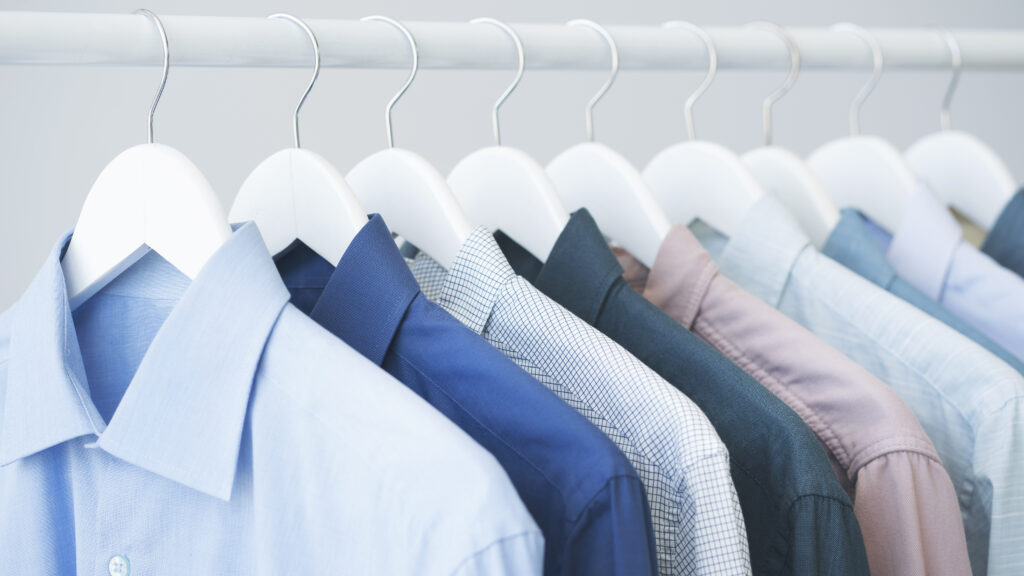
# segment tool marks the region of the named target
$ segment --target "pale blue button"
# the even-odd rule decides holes
[[[110,560],[108,564],[108,571],[111,576],[128,576],[130,572],[130,565],[126,556],[120,555],[115,555]]]

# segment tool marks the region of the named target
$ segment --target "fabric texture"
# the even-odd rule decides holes
[[[819,253],[777,200],[768,196],[757,203],[716,258],[722,274],[799,323],[894,389],[913,411],[935,447],[957,492],[973,574],[1014,575],[1024,570],[1024,551],[1018,544],[1024,533],[1024,510],[1018,504],[1024,496],[1024,465],[1019,448],[1024,438],[1024,382],[1020,374],[973,341]],[[706,226],[697,235],[705,246],[724,246]],[[701,236],[712,235],[710,243]]]
[[[237,230],[191,281],[150,251],[72,313],[60,261],[70,234],[61,239],[23,296],[0,319],[0,574],[108,574],[108,564],[128,567],[133,574],[540,574],[543,558],[543,537],[502,469],[490,454],[409,390],[295,309],[254,224]]]
[[[1024,190],[1017,192],[1010,201],[1003,209],[993,227],[988,233],[981,247],[982,251],[1002,266],[1014,272],[1020,277],[1024,277]]]
[[[708,417],[729,449],[732,476],[741,503],[749,539],[754,574],[868,574],[868,566],[862,535],[849,498],[836,479],[822,446],[800,417],[747,374],[625,284],[621,268],[589,213],[582,209],[574,213],[543,266],[504,234],[498,240],[516,271],[536,271],[532,280],[537,288],[622,345],[694,401]]]
[[[629,284],[653,303],[718,350],[789,405],[814,432],[825,448],[839,480],[852,500],[865,541],[871,574],[878,576],[898,576],[910,574],[962,575],[970,572],[964,533],[954,488],[932,444],[909,408],[892,389],[793,321],[722,276],[710,256],[686,227],[678,224],[669,231],[650,270],[622,249],[614,249]]]
[[[927,295],[1001,345],[1020,359],[1024,359],[1024,278],[1001,266],[987,255],[962,240],[960,228],[954,217],[923,185],[911,197],[898,230],[894,233],[887,255],[898,274]]]
[[[537,291],[511,269],[488,230],[479,227],[465,243],[448,273],[424,253],[417,256],[411,267],[426,296],[432,299],[530,373],[604,432],[620,447],[643,478],[651,508],[659,571],[662,576],[680,574],[750,574],[751,568],[743,517],[729,473],[729,454],[712,426],[695,405],[623,349]]]
[[[1024,375],[1024,363],[1010,352],[897,275],[896,271],[885,256],[893,237],[854,209],[843,209],[840,220],[829,236],[822,250],[823,254],[868,280],[942,322],[985,348],[1016,369]]]
[[[430,403],[498,459],[543,533],[545,541],[545,574],[634,574],[635,565],[621,565],[619,558],[646,557],[647,540],[639,551],[625,549],[639,541],[629,535],[646,533],[652,523],[642,482],[620,449],[597,428],[478,335],[423,296],[381,216],[374,215],[356,235],[336,268],[300,242],[276,259],[278,267],[297,307]]]

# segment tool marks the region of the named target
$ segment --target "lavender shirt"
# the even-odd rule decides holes
[[[790,406],[809,425],[824,446],[838,478],[854,502],[855,513],[862,529],[872,575],[935,574],[961,575],[971,573],[955,490],[932,444],[911,410],[891,388],[787,317],[718,273],[718,267],[686,226],[675,225],[663,241],[651,271],[623,250],[615,249],[627,281],[646,298],[717,349]]]
[[[961,230],[953,215],[922,185],[911,199],[899,228],[894,234],[887,256],[898,274],[927,295],[1001,345],[1017,357],[1024,360],[1024,279],[961,239]]]

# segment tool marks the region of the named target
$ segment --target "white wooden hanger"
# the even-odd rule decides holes
[[[593,108],[612,85],[618,73],[618,49],[611,34],[597,23],[587,20],[573,20],[567,25],[587,27],[598,32],[607,43],[611,53],[611,74],[595,96],[591,98],[586,107],[586,123],[588,142],[578,144],[561,153],[547,165],[546,170],[554,183],[566,207],[572,211],[585,206],[592,214],[602,231],[648,267],[652,266],[659,247],[670,228],[670,221],[660,207],[638,171],[623,157],[606,146],[594,142]]]
[[[541,261],[546,261],[550,252],[569,219],[569,213],[563,205],[555,187],[542,166],[521,150],[501,145],[499,114],[500,108],[520,82],[525,68],[524,48],[518,35],[510,26],[491,18],[478,18],[471,22],[489,24],[501,29],[512,39],[516,49],[518,62],[516,77],[496,102],[492,111],[495,146],[484,148],[472,153],[459,162],[449,174],[448,183],[466,214],[473,222],[493,230],[499,229],[515,240]]]
[[[784,83],[763,101],[763,121],[765,145],[745,153],[741,158],[759,183],[782,203],[819,249],[823,247],[829,235],[839,220],[840,213],[820,182],[801,158],[789,150],[772,144],[772,110],[774,105],[791,90],[799,76],[801,60],[798,46],[787,30],[771,22],[753,22],[746,27],[775,33],[786,45],[791,59],[790,71]]]
[[[838,207],[855,207],[883,228],[891,232],[897,229],[912,195],[920,184],[901,152],[890,143],[878,137],[860,135],[859,116],[861,107],[881,78],[884,64],[882,50],[876,38],[859,26],[845,23],[833,26],[833,30],[855,34],[869,45],[873,59],[873,76],[856,96],[850,108],[850,122],[851,136],[832,141],[820,147],[808,157],[807,164],[821,182]]]
[[[391,229],[396,232],[447,268],[453,264],[462,246],[472,233],[473,227],[465,216],[442,175],[426,160],[410,151],[394,148],[391,114],[393,107],[410,86],[418,71],[418,51],[415,40],[407,28],[395,20],[381,16],[370,16],[361,20],[386,22],[402,32],[412,51],[412,71],[402,88],[387,104],[385,114],[388,148],[374,154],[357,164],[347,175],[347,180],[366,209],[383,215]]]
[[[153,143],[153,121],[155,110],[166,84],[169,70],[169,44],[163,24],[153,12],[143,9],[136,12],[153,20],[159,33],[164,53],[162,81],[148,113],[148,142],[125,150],[106,166],[90,189],[62,263],[71,309],[76,308],[152,249],[189,278],[195,278],[204,264],[232,234],[223,209],[213,189],[197,167],[180,152],[167,146]]]
[[[708,53],[709,63],[708,72],[703,81],[684,103],[684,114],[689,140],[669,147],[657,154],[647,165],[643,172],[643,178],[671,220],[685,225],[698,218],[727,235],[733,235],[747,212],[764,194],[764,190],[735,153],[723,146],[712,142],[695,140],[692,109],[695,103],[709,88],[717,73],[717,50],[711,37],[702,29],[689,22],[675,21],[665,24],[669,27],[682,27],[693,33],[703,42]]]
[[[298,239],[334,266],[339,262],[351,241],[367,221],[366,214],[341,174],[322,156],[300,148],[298,115],[320,72],[320,50],[315,34],[303,21],[289,14],[273,14],[270,18],[289,20],[304,30],[312,44],[314,55],[313,75],[295,110],[293,117],[294,148],[281,150],[260,163],[245,180],[232,206],[229,217],[231,222],[255,221],[270,252],[277,255]]]
[[[941,131],[922,137],[906,151],[905,156],[912,169],[947,206],[952,206],[984,229],[990,230],[1004,207],[1012,197],[1017,187],[1016,181],[1005,163],[993,149],[971,134],[951,129],[950,108],[962,68],[962,58],[958,43],[952,33],[945,31],[943,36],[951,52],[953,75],[945,93],[940,119]]]

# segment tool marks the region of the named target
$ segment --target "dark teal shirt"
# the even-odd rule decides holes
[[[1024,189],[1017,192],[1001,213],[992,229],[988,234],[981,250],[991,257],[1004,267],[1010,269],[1020,276],[1024,277]]]

